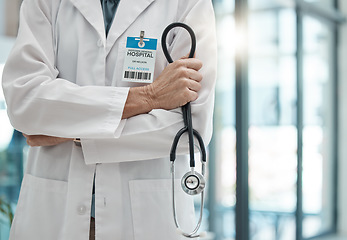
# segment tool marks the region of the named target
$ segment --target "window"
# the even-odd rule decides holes
[[[248,65],[249,91],[249,194],[250,218],[250,239],[295,239],[296,181],[297,155],[297,132],[295,124],[296,108],[296,41],[295,11],[291,8],[268,4],[265,9],[260,7],[259,2],[257,7],[252,4],[248,20],[249,32],[249,61]]]
[[[304,215],[303,226],[303,231],[304,237],[310,237],[333,228],[334,222],[333,207],[334,209],[334,160],[334,139],[335,135],[334,122],[335,113],[334,107],[335,85],[334,78],[333,43],[334,37],[333,26],[328,22],[321,21],[310,16],[304,16],[303,21],[303,130],[303,211]]]
[[[314,4],[319,5],[323,7],[334,7],[335,3],[335,1],[333,0],[304,0],[307,2]]]
[[[210,181],[208,210],[209,214],[209,229],[214,235],[216,240],[244,239],[261,240],[278,240],[307,239],[334,232],[336,228],[336,205],[337,127],[336,93],[337,86],[336,73],[336,28],[341,21],[340,14],[336,9],[336,1],[330,0],[268,0],[264,1],[250,0],[215,0],[214,4],[217,18],[219,62],[216,96],[215,125],[213,141],[210,146]],[[236,141],[238,134],[248,137],[245,141]],[[236,151],[245,152],[242,159],[238,159]],[[245,54],[241,58],[241,64],[237,58],[237,54]],[[235,190],[238,185],[242,188],[240,193]],[[239,92],[243,92],[244,96],[238,97]],[[243,22],[248,22],[242,28]]]

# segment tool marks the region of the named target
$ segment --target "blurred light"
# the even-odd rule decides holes
[[[236,56],[245,54],[248,47],[247,29],[240,27],[236,27],[235,29],[234,42],[235,48],[235,52]]]

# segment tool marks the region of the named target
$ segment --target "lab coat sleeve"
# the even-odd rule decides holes
[[[52,29],[52,2],[58,0],[24,0],[21,8],[19,34],[4,68],[2,83],[10,120],[15,129],[30,135],[39,134],[62,137],[107,138],[116,137],[124,125],[121,121],[122,113],[129,89],[103,86],[79,86],[65,79],[59,78],[59,73],[55,66],[54,47]]]
[[[172,141],[178,130],[184,126],[181,112],[181,108],[169,111],[158,109],[147,114],[143,114],[127,119],[125,125],[119,138],[113,139],[82,139],[82,147],[86,163],[89,164],[119,162],[152,159],[165,157],[169,156]],[[191,0],[187,1],[181,1],[178,11],[184,13],[176,20],[184,22],[190,26],[194,31],[197,39],[196,58],[202,60],[204,67],[200,70],[203,76],[202,85],[198,99],[192,103],[192,108],[193,126],[202,136],[206,146],[209,142],[212,134],[212,124],[214,101],[214,92],[216,76],[216,43],[214,14],[212,4],[210,0]],[[176,30],[176,35],[170,47],[172,59],[178,59],[188,53],[191,45],[189,36],[184,29]],[[178,148],[177,154],[185,154],[188,150],[188,144],[187,136],[183,135]],[[193,6],[187,10],[187,3],[195,2]]]

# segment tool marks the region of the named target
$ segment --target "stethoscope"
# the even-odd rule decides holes
[[[174,221],[178,232],[184,236],[190,238],[202,237],[204,233],[196,234],[201,225],[203,212],[204,198],[204,190],[206,183],[204,178],[205,174],[206,152],[202,137],[200,135],[192,126],[191,106],[189,102],[182,107],[183,118],[184,122],[184,127],[178,131],[173,141],[170,153],[172,185],[172,200]],[[181,180],[181,184],[183,191],[190,195],[194,195],[201,194],[201,202],[199,219],[195,228],[191,233],[187,233],[181,230],[177,219],[175,199],[175,168],[176,150],[181,136],[186,132],[188,133],[190,161],[190,171],[185,174],[184,175]],[[187,30],[191,38],[191,49],[189,54],[189,58],[193,58],[195,53],[196,45],[196,38],[192,29],[187,24],[176,22],[178,23],[173,23],[166,27],[162,35],[161,43],[164,54],[168,62],[172,63],[173,61],[167,49],[166,42],[167,35],[170,30],[176,27],[181,27]],[[200,150],[202,167],[201,174],[195,171],[194,146],[194,135],[198,141]]]

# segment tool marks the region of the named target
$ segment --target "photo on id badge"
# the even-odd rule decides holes
[[[144,31],[141,31],[140,37],[127,37],[126,46],[123,69],[123,75],[122,80],[126,82],[141,83],[152,83],[153,79],[155,64],[157,44],[157,39],[148,38],[144,38]]]

